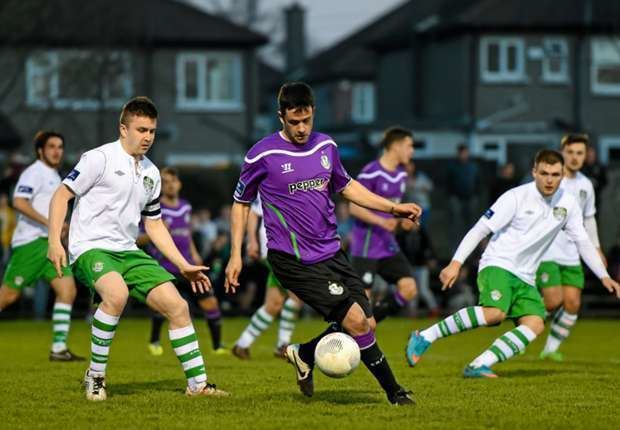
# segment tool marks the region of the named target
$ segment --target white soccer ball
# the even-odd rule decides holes
[[[319,342],[315,350],[315,363],[320,370],[326,375],[333,378],[342,378],[352,373],[358,366],[360,362],[360,350],[358,345],[353,338],[344,333],[338,332],[325,335]]]

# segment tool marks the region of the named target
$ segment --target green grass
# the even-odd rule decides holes
[[[401,384],[413,390],[418,404],[415,408],[391,407],[363,365],[351,376],[342,380],[333,380],[317,373],[315,397],[305,399],[297,392],[292,367],[272,356],[275,326],[254,345],[252,361],[242,362],[233,357],[212,356],[204,323],[195,321],[211,380],[234,395],[225,399],[187,398],[183,396],[184,380],[180,367],[167,342],[164,357],[152,357],[147,353],[148,320],[122,320],[112,347],[107,379],[109,399],[102,403],[91,403],[85,400],[80,384],[86,365],[82,363],[51,363],[47,361],[47,350],[51,335],[49,323],[22,321],[4,321],[0,323],[0,428],[166,428],[280,428],[332,429],[361,428],[369,429],[450,428],[530,428],[616,428],[620,406],[620,321],[581,320],[563,349],[568,359],[562,364],[541,362],[536,358],[543,344],[542,338],[532,344],[527,354],[494,367],[500,376],[498,380],[465,380],[460,376],[464,366],[510,326],[478,330],[437,341],[414,370],[406,366],[402,350],[412,322],[402,319],[389,320],[380,325],[378,338]],[[70,343],[74,352],[86,354],[89,346],[89,329],[85,322],[74,320]],[[306,339],[324,326],[320,321],[301,321],[295,339]],[[224,331],[227,342],[232,344],[247,320],[225,320]],[[427,321],[413,321],[416,327],[425,326]]]

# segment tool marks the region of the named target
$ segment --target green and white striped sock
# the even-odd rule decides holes
[[[273,321],[273,317],[266,311],[266,307],[262,306],[252,315],[250,322],[241,335],[235,344],[242,348],[248,348],[252,345],[256,338],[260,336],[264,330],[265,330],[270,326]]]
[[[562,307],[555,315],[551,324],[549,334],[543,351],[546,353],[556,352],[559,348],[561,344],[570,334],[571,329],[574,327],[579,315],[567,313]]]
[[[173,348],[181,364],[188,382],[188,385],[192,391],[198,390],[207,382],[207,377],[203,358],[199,348],[198,339],[194,327],[190,324],[189,326],[177,329],[169,330],[169,337]]]
[[[52,318],[53,324],[53,331],[52,352],[57,353],[67,349],[67,341],[71,320],[72,305],[59,302],[54,303]]]
[[[471,307],[463,308],[441,321],[435,324],[427,329],[420,332],[424,339],[431,343],[440,338],[445,337],[471,329],[487,325],[484,315],[482,306],[473,306]]]
[[[89,374],[93,376],[104,376],[108,360],[110,345],[113,339],[120,317],[107,314],[100,309],[97,309],[93,317],[91,332],[91,358]]]
[[[280,316],[278,335],[277,347],[290,344],[295,325],[300,308],[295,300],[288,298],[284,304]]]
[[[526,348],[537,336],[530,328],[524,325],[520,325],[512,330],[507,332],[494,341],[490,348],[485,351],[479,356],[471,362],[470,366],[475,367],[487,366],[490,367],[498,362],[505,361],[518,354]]]

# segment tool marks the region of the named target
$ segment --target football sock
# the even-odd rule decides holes
[[[264,305],[256,311],[252,316],[250,322],[243,332],[238,340],[237,339],[236,345],[242,348],[249,348],[253,343],[257,337],[261,335],[263,331],[267,329],[273,321],[273,317],[266,311],[266,307]]]
[[[214,350],[221,348],[221,333],[222,329],[221,318],[221,313],[218,307],[217,309],[206,311],[205,314],[205,318],[211,335],[212,345]]]
[[[314,366],[315,360],[314,356],[316,347],[319,341],[325,336],[331,333],[342,331],[340,325],[336,323],[331,323],[324,332],[319,335],[308,342],[300,345],[299,348],[299,355],[302,360],[309,366]]]
[[[487,325],[484,315],[482,306],[472,306],[460,310],[439,322],[420,332],[420,335],[426,340],[431,343],[440,338],[445,337],[471,329]]]
[[[295,325],[298,315],[299,307],[296,301],[288,297],[284,304],[280,316],[278,335],[277,347],[290,344]]]
[[[536,337],[536,334],[528,327],[524,325],[519,326],[501,336],[493,342],[492,346],[471,362],[470,366],[475,367],[487,366],[490,367],[498,362],[505,361],[524,350]]]
[[[400,387],[396,381],[394,376],[385,356],[379,347],[376,341],[373,330],[363,335],[353,337],[360,348],[361,359],[365,365],[377,380],[386,393],[390,395],[398,391]]]
[[[89,373],[92,376],[104,376],[108,360],[110,345],[113,339],[120,316],[116,316],[110,315],[98,308],[93,316],[91,332],[91,359]]]
[[[543,352],[546,353],[556,352],[559,348],[561,344],[569,335],[572,328],[576,323],[579,315],[567,313],[562,307],[556,313],[551,324],[550,330]]]
[[[150,343],[160,343],[161,329],[165,320],[163,316],[159,314],[154,314],[151,320],[151,330]]]
[[[181,364],[188,382],[188,385],[192,391],[196,391],[207,381],[207,377],[204,363],[202,355],[199,349],[198,340],[193,325],[177,329],[169,330],[169,336],[172,347]]]
[[[52,352],[57,353],[66,350],[67,346],[66,344],[71,322],[71,314],[72,306],[73,305],[59,302],[54,303],[52,318],[53,322],[53,333]]]
[[[408,302],[400,293],[397,289],[394,293],[389,295],[381,301],[375,304],[373,308],[373,314],[375,318],[376,322],[380,322],[388,316],[396,313],[405,306]]]

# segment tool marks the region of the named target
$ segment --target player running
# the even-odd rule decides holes
[[[400,249],[394,234],[398,229],[409,230],[415,225],[410,220],[395,218],[392,214],[366,209],[352,202],[349,205],[351,215],[356,218],[352,233],[351,252],[353,266],[362,280],[369,296],[374,282],[375,275],[379,274],[386,282],[397,285],[395,291],[373,307],[373,314],[376,322],[380,322],[389,315],[395,314],[416,296],[416,284],[412,274],[412,269],[406,257]],[[366,165],[358,176],[356,180],[371,191],[396,203],[401,202],[405,189],[407,177],[405,166],[412,158],[414,152],[412,132],[399,127],[392,127],[385,131],[382,141],[383,152],[380,158]]]
[[[546,358],[556,361],[563,361],[563,354],[558,350],[561,344],[569,335],[577,320],[581,302],[581,294],[584,287],[584,275],[577,246],[564,232],[560,231],[543,257],[536,276],[536,284],[542,291],[545,306],[548,314],[554,314],[549,334],[544,348],[540,355],[541,360]],[[585,160],[589,139],[586,134],[568,134],[561,140],[561,151],[564,158],[564,177],[559,187],[576,198],[582,213],[584,225],[590,239],[605,262],[600,245],[597,228],[594,188],[590,180],[580,172]]]
[[[186,260],[198,265],[202,265],[203,261],[192,239],[191,222],[192,204],[179,196],[182,185],[177,169],[166,167],[160,171],[162,193],[160,198],[161,212],[162,219],[168,228],[176,247]],[[211,337],[214,353],[218,355],[225,355],[231,353],[221,346],[221,314],[217,298],[212,288],[202,293],[193,291],[188,281],[183,277],[178,268],[159,251],[151,242],[147,234],[140,234],[137,241],[139,246],[146,246],[147,253],[157,260],[162,267],[175,276],[174,282],[184,298],[194,300],[203,312]],[[151,336],[148,348],[152,355],[158,356],[163,354],[163,349],[160,342],[161,328],[165,318],[160,314],[154,314],[151,320]]]
[[[64,138],[61,134],[51,131],[40,131],[35,135],[34,144],[37,160],[23,171],[18,180],[13,197],[13,206],[19,213],[17,225],[12,238],[11,247],[11,256],[5,271],[2,285],[0,289],[0,312],[19,299],[23,289],[42,279],[49,282],[56,295],[53,311],[53,339],[49,356],[49,361],[81,361],[85,359],[72,353],[66,346],[71,322],[71,313],[76,294],[76,286],[70,267],[64,267],[61,274],[57,274],[55,267],[47,260],[48,236],[48,222],[49,204],[53,194],[61,181],[58,171],[64,152]]]
[[[545,308],[542,299],[535,286],[535,273],[542,257],[559,232],[563,230],[574,243],[585,262],[600,279],[605,288],[620,298],[620,285],[610,278],[600,257],[585,231],[579,203],[571,193],[559,187],[563,174],[563,159],[561,154],[552,150],[542,150],[536,155],[533,171],[534,181],[507,191],[486,212],[463,239],[449,265],[442,270],[440,277],[444,289],[451,288],[458,277],[460,268],[468,256],[489,233],[494,233],[480,260],[478,282],[480,297],[478,306],[464,308],[427,329],[412,333],[406,349],[407,360],[411,366],[416,365],[422,355],[437,339],[478,327],[496,325],[508,318],[515,320],[517,327],[496,339],[492,345],[465,368],[464,376],[470,378],[497,378],[491,367],[495,364],[506,360],[523,351],[544,329]]]
[[[162,219],[159,198],[161,188],[159,170],[145,155],[153,144],[157,123],[157,108],[147,97],[136,97],[124,105],[120,118],[119,139],[86,152],[55,193],[50,205],[50,231],[48,255],[59,274],[67,264],[66,254],[60,242],[60,235],[69,200],[76,198],[69,234],[69,260],[78,279],[98,294],[100,302],[93,318],[91,342],[91,361],[84,378],[87,400],[99,401],[107,399],[105,377],[110,347],[122,312],[130,295],[169,319],[169,339],[187,377],[186,395],[191,396],[219,396],[227,394],[208,382],[203,359],[186,301],[182,299],[173,283],[174,277],[160,266],[153,258],[137,248],[136,241],[142,216],[146,232],[154,245],[177,267],[179,272],[191,282],[192,290],[203,293],[212,286],[203,271],[207,267],[190,264],[176,247]]]
[[[396,204],[371,192],[348,175],[341,163],[335,142],[327,135],[312,131],[315,108],[311,87],[303,83],[294,82],[282,85],[278,95],[279,116],[283,129],[262,139],[248,151],[234,195],[235,202],[231,214],[231,256],[226,271],[225,289],[235,291],[242,266],[241,251],[250,205],[260,191],[268,242],[268,259],[278,280],[303,301],[332,323],[325,332],[305,344],[287,346],[286,356],[296,370],[300,391],[307,396],[312,396],[314,391],[313,379],[314,353],[317,343],[326,334],[343,329],[355,339],[361,349],[361,359],[385,391],[390,402],[398,405],[415,404],[410,394],[398,384],[384,355],[377,343],[374,335],[375,321],[362,283],[341,247],[336,231],[335,205],[330,196],[336,192],[361,206],[416,220],[422,210],[416,204]]]

